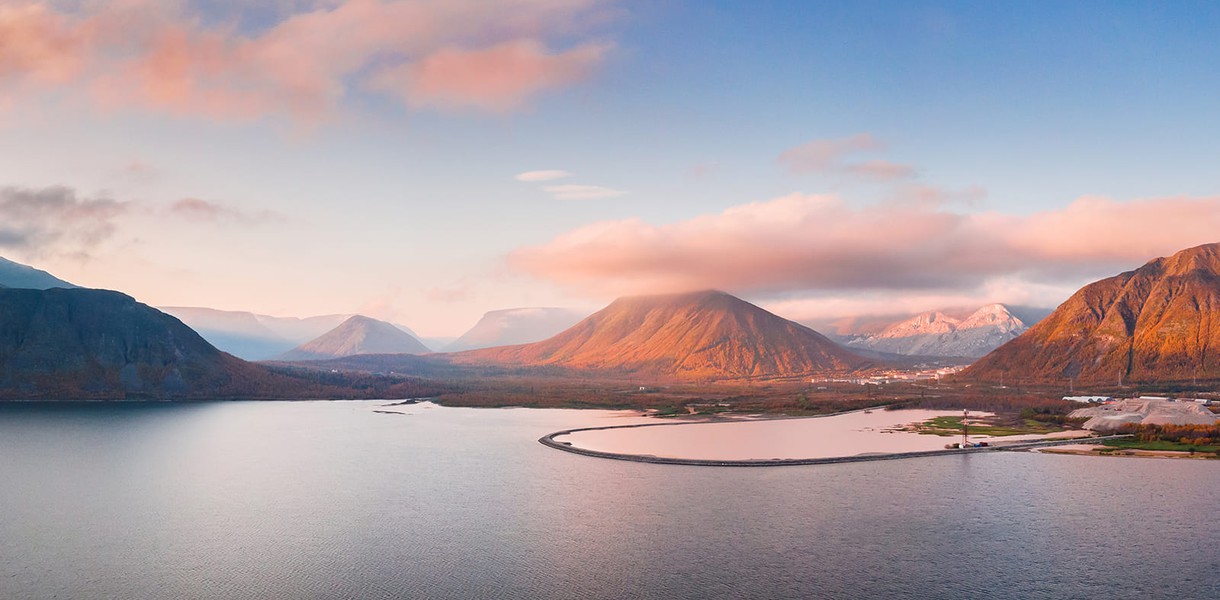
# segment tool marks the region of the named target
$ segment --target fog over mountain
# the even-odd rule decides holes
[[[272,316],[243,311],[230,311],[199,307],[172,307],[159,307],[167,313],[174,315],[190,326],[218,348],[247,360],[266,360],[276,358],[302,344],[325,334],[355,315],[351,314],[334,314],[302,318]],[[409,328],[397,324],[393,325],[414,337],[418,338]]]
[[[572,326],[588,315],[583,312],[562,308],[535,307],[497,310],[488,312],[469,330],[456,340],[441,349],[446,352],[453,352],[498,346],[522,344],[544,340]]]

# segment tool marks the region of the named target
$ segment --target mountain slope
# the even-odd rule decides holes
[[[522,345],[471,351],[452,356],[456,363],[532,366],[559,366],[573,369],[634,373],[683,378],[723,379],[728,378],[792,376],[831,371],[847,371],[865,366],[868,361],[840,347],[813,330],[777,316],[723,292],[709,291],[685,294],[621,298],[567,330],[545,341]]]
[[[560,308],[516,308],[488,312],[469,330],[456,340],[443,348],[444,352],[454,352],[499,346],[525,344],[547,339],[578,323],[587,314]]]
[[[1084,286],[1050,315],[1019,337],[993,352],[962,373],[964,377],[995,381],[1006,374],[1011,378],[1056,381],[1071,378],[1085,382],[1157,382],[1220,378],[1220,244],[1210,244],[1181,251],[1171,257],[1154,259],[1142,267]]]
[[[880,332],[868,335],[843,336],[843,341],[847,346],[906,355],[958,357],[981,357],[1029,328],[1002,304],[991,304],[981,307],[960,319],[940,311],[930,311],[890,325]]]
[[[431,351],[414,337],[392,324],[356,314],[332,330],[284,354],[280,359],[289,361],[300,360],[319,360],[366,354],[425,354]]]
[[[8,288],[40,289],[63,288],[67,289],[79,287],[55,277],[46,272],[2,258],[0,258],[0,286]]]
[[[225,397],[257,390],[266,376],[260,369],[216,350],[181,322],[115,291],[78,289],[0,289],[0,398],[27,398]]]

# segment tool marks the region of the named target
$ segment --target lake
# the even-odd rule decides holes
[[[535,439],[554,430],[640,421],[629,412],[444,408],[427,404],[386,408],[406,414],[378,414],[379,402],[247,402],[186,404],[0,405],[0,598],[1013,598],[1220,598],[1220,523],[1214,508],[1220,493],[1220,461],[1106,458],[1017,453],[994,453],[831,465],[741,469],[644,464],[590,458],[545,448]]]

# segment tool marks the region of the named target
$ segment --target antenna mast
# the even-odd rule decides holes
[[[967,425],[968,410],[964,408],[963,413],[962,423],[963,429],[963,434],[961,446],[962,448],[966,448],[968,445],[968,423]]]

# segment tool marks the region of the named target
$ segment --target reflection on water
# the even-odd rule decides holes
[[[1220,488],[1220,461],[1178,461],[997,453],[775,469],[721,469],[599,460],[545,448],[535,440],[555,430],[641,421],[625,413],[597,411],[450,409],[425,405],[393,408],[403,415],[376,414],[377,402],[306,402],[175,405],[0,406],[0,598],[7,600],[54,598],[394,599],[399,598],[609,599],[956,598],[1220,598],[1220,521],[1212,516]]]
[[[606,452],[676,458],[720,460],[789,459],[853,456],[870,453],[901,453],[943,449],[946,442],[959,439],[899,431],[903,426],[942,416],[961,415],[959,411],[911,410],[857,412],[829,417],[729,422],[584,431],[557,437],[555,441],[568,442],[577,447]]]

